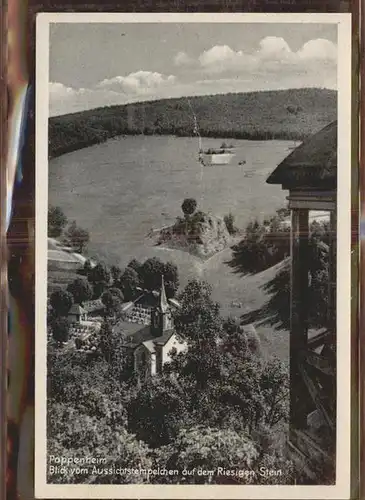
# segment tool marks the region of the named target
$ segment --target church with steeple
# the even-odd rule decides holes
[[[141,378],[151,377],[162,372],[163,366],[171,360],[171,356],[174,351],[178,353],[187,349],[187,343],[182,341],[178,337],[175,332],[172,313],[174,308],[179,306],[175,300],[167,299],[164,283],[164,279],[162,275],[162,280],[161,287],[156,305],[151,309],[150,326],[143,330],[145,332],[141,341],[134,349],[134,372]]]

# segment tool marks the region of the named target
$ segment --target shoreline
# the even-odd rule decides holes
[[[182,139],[187,138],[196,139],[196,136],[187,134],[185,135],[176,135],[171,132],[155,134],[137,133],[127,133],[129,132],[107,137],[105,139],[93,142],[92,141],[63,148],[55,153],[50,153],[48,156],[48,161],[58,158],[67,154],[93,147],[98,145],[105,144],[110,141],[128,137],[144,137],[149,138],[166,137],[170,137],[178,139]],[[301,142],[306,138],[301,136],[295,137],[284,137],[271,137],[269,138],[253,136],[248,132],[246,137],[244,132],[242,136],[236,137],[221,135],[223,136],[207,135],[201,135],[201,139],[222,140],[232,140],[256,142],[284,141],[290,143]],[[52,148],[50,145],[50,151]]]

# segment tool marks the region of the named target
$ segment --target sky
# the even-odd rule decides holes
[[[306,87],[337,88],[337,24],[295,23],[291,24],[263,23],[150,23],[55,23],[50,25],[49,96],[50,115],[54,116],[109,105],[173,97]]]

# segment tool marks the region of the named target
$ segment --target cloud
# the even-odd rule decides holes
[[[132,73],[126,76],[119,76],[101,81],[97,86],[98,88],[112,90],[118,93],[123,93],[129,95],[146,95],[159,88],[173,84],[176,80],[176,76],[172,75],[167,76],[157,72],[144,71],[140,70],[140,71]]]
[[[175,65],[178,66],[185,66],[190,65],[195,63],[194,59],[189,56],[187,53],[183,51],[179,51],[175,56],[173,60]]]
[[[202,66],[205,67],[219,63],[223,61],[233,61],[243,55],[242,51],[236,52],[226,45],[221,46],[215,46],[208,50],[203,52],[200,56],[199,60]]]
[[[49,87],[50,98],[51,97],[55,96],[56,97],[65,97],[70,96],[75,94],[76,90],[71,87],[68,87],[61,83],[57,82],[50,82]]]
[[[267,36],[260,41],[259,45],[259,49],[256,54],[257,54],[258,59],[262,60],[269,59],[281,60],[290,58],[294,55],[289,46],[287,42],[281,37]]]
[[[302,60],[320,60],[336,62],[337,60],[337,46],[333,43],[328,40],[324,39],[314,39],[316,40],[311,40],[305,43],[302,47],[297,53],[297,56]]]
[[[106,79],[100,82],[92,88],[83,88],[75,89],[58,82],[51,82],[49,85],[50,109],[50,116],[76,112],[82,110],[111,105],[125,104],[129,102],[162,98],[174,94],[174,89],[177,80],[174,75],[170,75],[166,76],[156,72],[143,71],[139,71],[125,76],[118,76],[110,79]]]
[[[99,107],[116,104],[123,104],[128,101],[126,97],[112,91],[89,89],[82,88],[76,89],[66,86],[58,82],[50,82],[49,87],[49,97],[50,107],[49,112],[50,116],[55,116],[68,113],[76,112],[81,110]]]
[[[255,62],[253,56],[240,50],[235,52],[231,47],[224,45],[217,45],[208,50],[205,51],[199,56],[198,60],[202,68],[209,73],[222,73],[226,71],[233,71],[231,70],[239,71],[243,69],[247,69],[252,68]]]
[[[323,39],[317,39],[306,42],[297,52],[293,51],[285,40],[280,37],[269,36],[262,39],[259,43],[257,50],[249,53],[238,50],[236,51],[227,45],[216,45],[200,54],[198,58],[201,67],[204,71],[213,73],[234,72],[238,75],[243,72],[256,70],[263,71],[269,71],[278,67],[278,64],[282,64],[287,67],[291,65],[296,71],[300,66],[308,68],[310,64],[315,64],[319,61],[331,63],[336,63],[337,59],[337,46],[329,40]]]

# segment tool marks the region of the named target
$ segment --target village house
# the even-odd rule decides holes
[[[87,313],[85,309],[78,304],[73,304],[70,309],[68,313],[68,322],[71,324],[76,324],[74,323],[81,324],[87,321]]]
[[[178,353],[187,349],[187,343],[181,340],[177,335],[174,329],[173,318],[173,310],[179,307],[179,303],[173,299],[167,299],[166,294],[163,277],[162,279],[161,289],[153,306],[147,308],[143,307],[137,307],[142,304],[135,304],[130,316],[137,317],[140,321],[123,325],[126,329],[126,344],[133,352],[133,364],[135,373],[141,378],[151,377],[162,372],[162,369],[165,364],[171,361],[171,356],[174,351]],[[148,320],[146,317],[147,313],[149,316]]]
[[[95,301],[84,302],[83,306],[74,303],[69,311],[67,318],[70,326],[70,336],[74,338],[76,349],[88,350],[88,345],[94,343],[94,340],[98,338],[98,334],[101,328],[102,319],[94,316],[89,316],[89,312],[93,312],[94,303]]]

